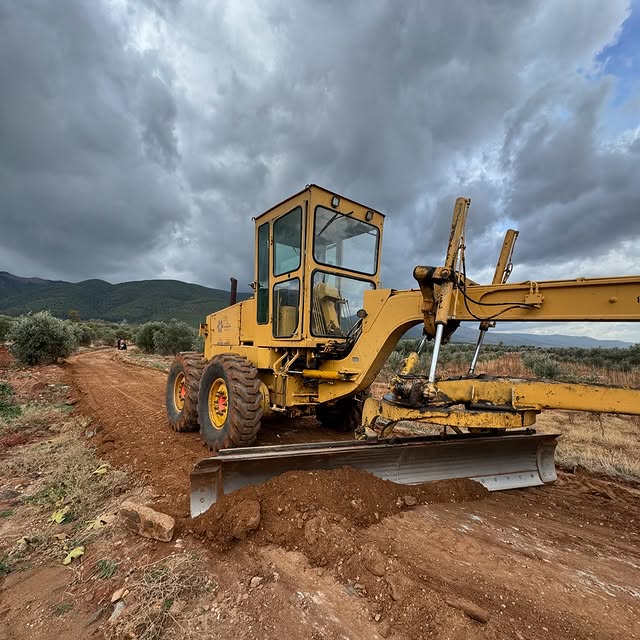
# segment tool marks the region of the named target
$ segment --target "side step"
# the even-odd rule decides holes
[[[191,516],[195,517],[207,511],[222,495],[249,485],[259,484],[285,472],[295,470],[333,469],[346,466],[358,468],[384,479],[400,484],[416,484],[436,480],[459,478],[469,478],[480,482],[490,491],[536,486],[556,480],[554,457],[558,434],[536,434],[529,432],[511,432],[504,435],[491,436],[463,434],[459,436],[406,438],[393,442],[352,441],[264,446],[222,450],[216,456],[200,460],[191,473]]]

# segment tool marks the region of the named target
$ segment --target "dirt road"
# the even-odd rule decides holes
[[[417,638],[640,638],[640,492],[635,487],[582,475],[562,474],[554,486],[492,494],[481,500],[416,506],[363,528],[331,515],[330,504],[325,515],[309,515],[310,506],[302,498],[282,492],[283,509],[268,517],[303,533],[297,546],[266,535],[251,537],[221,552],[211,551],[211,565],[229,598],[229,605],[215,610],[202,626],[202,637],[247,638]],[[92,415],[100,429],[94,437],[101,454],[115,464],[130,466],[140,478],[153,485],[157,498],[154,506],[180,519],[180,535],[195,547],[206,549],[207,542],[189,534],[194,527],[188,516],[188,475],[193,463],[207,453],[196,434],[173,434],[164,415],[164,373],[115,361],[114,352],[105,351],[72,357],[69,370],[72,383],[80,395],[79,411]],[[312,420],[278,435],[275,425],[265,427],[262,442],[304,439],[329,439]],[[321,543],[333,549],[320,563],[312,548],[319,539],[307,536],[308,518],[325,518]],[[264,576],[260,589],[246,588],[252,576]],[[365,551],[378,557],[377,569],[364,557]]]
[[[79,407],[82,412],[95,418],[95,427],[98,431],[94,439],[101,454],[115,464],[133,468],[138,476],[157,487],[159,497],[158,508],[181,520],[187,519],[189,514],[189,473],[197,461],[210,454],[201,441],[198,433],[175,433],[168,426],[165,409],[165,392],[166,374],[150,368],[128,364],[117,358],[112,350],[104,350],[74,356],[70,359],[71,383],[79,392]],[[295,422],[276,418],[264,421],[257,444],[269,444],[328,440],[350,436],[325,430],[313,418]]]

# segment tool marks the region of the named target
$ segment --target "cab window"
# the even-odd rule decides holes
[[[256,296],[257,318],[258,324],[268,324],[269,307],[269,224],[265,223],[258,228],[257,253],[257,285]]]
[[[379,239],[379,231],[377,227],[350,216],[318,206],[315,211],[314,245],[313,250],[315,260],[320,264],[337,267],[347,270],[370,275],[375,274],[377,269],[377,258]]]
[[[273,335],[279,338],[291,337],[295,334],[298,327],[299,319],[300,295],[300,280],[297,278],[275,284],[273,289],[274,328]]]
[[[295,271],[300,267],[301,259],[302,207],[297,207],[274,222],[274,265],[273,270],[274,276],[278,276]]]

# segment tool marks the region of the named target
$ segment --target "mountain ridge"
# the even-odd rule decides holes
[[[67,317],[70,310],[77,310],[81,319],[99,319],[117,322],[141,323],[153,320],[169,320],[173,318],[195,325],[203,321],[207,315],[228,305],[230,292],[171,279],[141,280],[113,284],[101,279],[90,279],[75,283],[34,278],[25,278],[3,271],[0,274],[0,313],[15,316],[34,311],[48,310],[58,317]],[[238,293],[238,301],[250,297],[249,293]]]

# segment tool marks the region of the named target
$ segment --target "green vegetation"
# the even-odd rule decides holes
[[[99,578],[104,579],[108,579],[112,577],[116,572],[118,567],[117,563],[113,560],[101,559],[96,562],[97,574]]]
[[[138,330],[135,336],[135,343],[140,350],[146,353],[156,353],[162,355],[173,355],[183,351],[198,350],[199,344],[196,331],[185,323],[174,319],[169,322],[151,322],[143,324]]]
[[[94,331],[89,325],[80,323],[79,321],[72,321],[71,328],[73,333],[75,342],[77,346],[89,347],[96,337],[96,333]]]
[[[640,344],[626,348],[544,348],[532,346],[510,346],[485,344],[480,353],[478,372],[496,376],[510,376],[582,383],[609,384],[617,386],[636,387],[640,384]],[[475,345],[454,343],[442,346],[439,359],[439,374],[446,377],[466,375],[474,353]],[[402,340],[391,354],[382,372],[383,379],[388,379],[401,369],[405,357],[417,348],[417,342],[412,340]],[[413,374],[426,375],[429,369],[434,344],[426,343]]]
[[[228,305],[229,295],[227,291],[171,280],[150,280],[123,283],[114,285],[101,280],[89,280],[78,283],[57,282],[41,280],[35,283],[30,279],[19,278],[6,273],[0,273],[0,285],[3,295],[0,299],[0,312],[12,316],[17,316],[31,311],[48,310],[57,317],[74,320],[96,318],[114,322],[142,323],[154,320],[168,321],[174,318],[194,326],[203,321],[207,315]],[[239,294],[239,299],[247,298],[248,294]]]
[[[537,378],[554,380],[558,378],[561,369],[560,362],[550,354],[546,353],[538,353],[526,352],[522,357],[524,365],[530,369],[534,373]]]
[[[509,355],[521,355],[525,365],[540,377],[553,378],[557,377],[561,365],[572,364],[614,371],[628,372],[640,367],[640,343],[627,348],[594,348],[554,347],[544,348],[533,346],[509,346],[484,344],[480,354],[480,362],[494,360]],[[442,365],[470,363],[476,345],[453,343],[442,346],[439,361]],[[417,342],[412,340],[401,340],[393,351],[400,356],[392,356],[399,365],[404,357],[416,349]],[[425,346],[421,355],[421,362],[424,367],[428,367],[433,349],[433,343],[429,342]]]
[[[0,315],[0,342],[4,341],[9,332],[12,325],[14,319],[8,316]]]
[[[56,605],[53,610],[56,616],[61,616],[73,609],[73,604],[68,602],[63,602]]]
[[[4,554],[0,556],[0,577],[9,574],[11,571],[11,567],[8,554]]]
[[[142,351],[146,353],[155,353],[155,346],[154,335],[164,327],[164,323],[160,322],[147,322],[139,327],[139,328],[135,335],[135,342],[137,347]]]
[[[48,311],[44,311],[19,317],[13,324],[8,336],[8,340],[12,341],[11,350],[13,354],[19,362],[28,365],[46,364],[55,362],[58,358],[65,357],[72,353],[76,345],[74,333],[68,323],[52,316]]]
[[[12,387],[8,384],[4,382],[0,382],[0,419],[10,419],[20,415],[20,408],[14,404],[14,393]]]
[[[155,351],[161,355],[174,355],[183,351],[189,351],[194,349],[197,336],[196,331],[184,322],[173,320],[164,325],[162,329],[154,334],[154,341]]]

